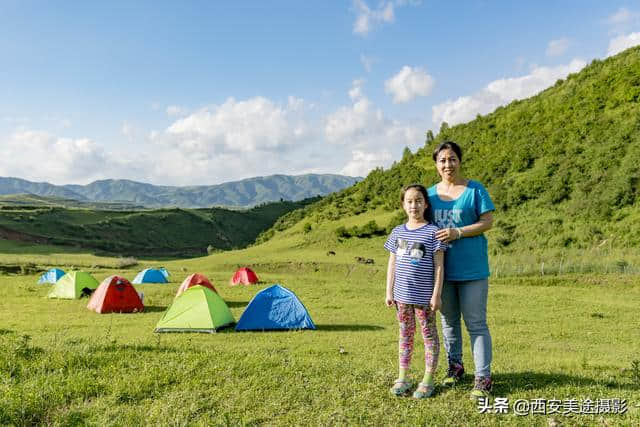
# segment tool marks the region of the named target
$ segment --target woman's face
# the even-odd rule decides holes
[[[404,193],[403,207],[409,219],[414,220],[424,220],[424,213],[427,207],[427,203],[422,193],[418,190],[414,188],[410,188]]]
[[[436,164],[437,170],[439,174],[443,180],[452,181],[459,177],[460,171],[460,161],[458,157],[454,151],[450,149],[442,149],[438,154],[436,158]]]

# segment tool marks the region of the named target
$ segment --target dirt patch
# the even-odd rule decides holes
[[[45,237],[41,236],[32,235],[14,230],[12,230],[2,226],[0,226],[0,238],[8,240],[24,242],[32,243],[45,244],[49,243],[49,239]]]

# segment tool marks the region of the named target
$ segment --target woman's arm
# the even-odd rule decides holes
[[[441,307],[441,294],[443,285],[444,273],[444,253],[441,249],[435,252],[434,257],[435,274],[434,275],[434,290],[431,299],[430,303],[430,307],[432,311],[438,311]]]
[[[395,259],[396,257],[394,253],[390,253],[388,264],[387,273],[386,288],[385,305],[390,306],[394,304],[393,293],[395,274]]]
[[[472,237],[477,236],[492,228],[493,220],[493,215],[492,211],[481,214],[477,222],[472,224],[457,228],[448,228],[439,230],[435,233],[437,239],[448,243],[454,240],[466,237]]]

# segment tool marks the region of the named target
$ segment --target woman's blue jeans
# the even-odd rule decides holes
[[[444,341],[449,363],[457,363],[462,364],[462,347],[461,314],[470,338],[475,367],[475,376],[490,376],[490,367],[492,359],[492,342],[486,319],[488,288],[488,279],[467,281],[445,281],[442,292],[441,321]]]

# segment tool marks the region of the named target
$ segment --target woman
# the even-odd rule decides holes
[[[488,264],[487,241],[483,233],[491,228],[493,220],[492,212],[495,208],[487,191],[479,182],[465,179],[461,174],[462,151],[454,141],[444,141],[434,151],[432,156],[442,181],[428,189],[429,201],[433,222],[440,228],[435,237],[451,245],[445,257],[445,280],[442,294],[441,321],[449,365],[448,373],[443,382],[443,386],[453,386],[461,379],[464,372],[462,357],[462,336],[460,320],[461,314],[470,337],[475,367],[475,383],[471,395],[472,399],[488,397],[492,385],[490,368],[492,356],[492,343],[486,320],[489,268]]]

